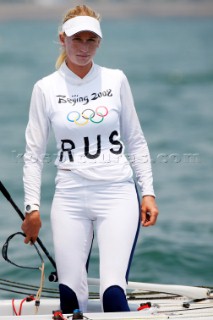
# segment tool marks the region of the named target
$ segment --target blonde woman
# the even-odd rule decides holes
[[[35,242],[41,226],[40,209],[40,190],[43,156],[44,158],[50,127],[54,131],[58,153],[55,163],[57,167],[56,186],[51,213],[51,221],[55,254],[59,284],[61,306],[63,313],[72,313],[74,309],[79,308],[83,311],[87,310],[88,293],[87,278],[87,263],[92,243],[94,227],[96,231],[100,258],[100,294],[103,310],[107,312],[122,311],[129,311],[125,292],[128,279],[128,274],[141,220],[143,226],[148,227],[156,223],[158,213],[153,186],[149,151],[137,117],[131,92],[127,79],[122,71],[109,69],[96,65],[93,60],[102,38],[99,15],[87,6],[83,5],[71,9],[65,17],[59,37],[62,47],[62,51],[56,63],[57,70],[52,74],[38,81],[34,87],[31,100],[29,119],[26,131],[26,148],[24,170],[25,205],[26,217],[22,227],[26,235],[25,243]],[[140,208],[133,178],[133,170],[142,193],[142,204]]]

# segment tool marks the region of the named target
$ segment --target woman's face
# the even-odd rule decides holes
[[[96,53],[96,51],[100,44],[100,37],[93,33],[89,31],[82,31],[70,37],[69,37],[64,34],[60,34],[60,40],[65,49],[67,56],[66,62],[68,67],[72,70],[78,67],[82,68],[83,67],[91,67],[92,60]]]

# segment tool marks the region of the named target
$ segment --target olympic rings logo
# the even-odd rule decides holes
[[[83,111],[80,113],[77,111],[72,111],[67,114],[67,120],[70,122],[72,122],[79,126],[85,126],[90,121],[93,123],[97,124],[101,123],[108,114],[109,111],[108,111],[107,107],[103,106],[100,106],[95,109],[95,110],[88,108]]]

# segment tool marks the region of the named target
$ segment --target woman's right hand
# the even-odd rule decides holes
[[[42,225],[40,217],[40,212],[38,211],[34,211],[29,214],[26,214],[25,216],[25,220],[24,220],[22,225],[22,229],[26,236],[24,241],[26,244],[30,243],[34,243],[38,237],[39,231]]]

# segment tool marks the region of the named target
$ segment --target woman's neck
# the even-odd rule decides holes
[[[87,65],[83,66],[76,65],[72,63],[69,61],[67,62],[66,63],[68,68],[79,77],[82,79],[88,74],[91,69],[93,64],[92,62]]]

